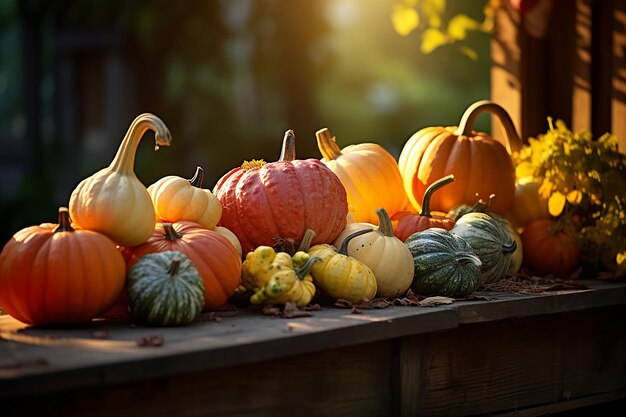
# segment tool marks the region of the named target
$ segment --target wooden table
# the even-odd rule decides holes
[[[593,280],[584,282],[590,289],[549,292],[537,295],[488,294],[491,300],[463,301],[435,307],[392,307],[352,314],[350,309],[328,308],[314,312],[312,317],[288,319],[261,315],[258,311],[242,310],[216,321],[206,321],[179,328],[140,327],[123,322],[96,321],[82,328],[46,329],[29,327],[7,316],[0,317],[0,415],[4,417],[28,415],[97,416],[278,416],[497,415],[531,416],[540,415],[626,398],[626,283],[609,283]],[[163,346],[142,346],[136,341],[162,335]]]

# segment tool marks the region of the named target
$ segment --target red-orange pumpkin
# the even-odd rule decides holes
[[[394,233],[397,238],[403,241],[416,232],[420,232],[433,227],[441,228],[447,230],[451,230],[455,223],[455,220],[449,217],[446,213],[434,212],[430,210],[430,201],[434,192],[443,187],[455,181],[454,175],[450,175],[436,181],[428,187],[424,195],[420,213],[404,212],[396,213],[392,218],[394,225]]]
[[[196,223],[187,221],[180,221],[175,223],[157,223],[153,234],[147,242],[135,248],[128,264],[128,270],[145,254],[169,251],[178,251],[186,255],[192,262],[202,277],[205,285],[205,309],[215,308],[224,304],[240,283],[242,260],[238,252],[228,239],[220,233],[206,229]]]
[[[38,226],[32,226],[18,231],[5,246],[0,256],[0,303],[4,311],[20,321],[35,325],[64,325],[88,322],[109,308],[115,301],[123,288],[126,270],[123,257],[112,240],[97,232],[71,228],[68,208],[61,207],[59,211],[59,224],[44,223]]]
[[[295,153],[295,135],[290,129],[285,135],[280,160],[269,164],[262,161],[245,162],[242,166],[231,170],[217,182],[214,192],[222,204],[222,216],[219,224],[231,230],[238,238],[245,254],[262,245],[272,246],[278,241],[293,240],[295,248],[299,246],[306,230],[311,229],[316,233],[312,245],[333,242],[346,225],[348,209],[346,192],[338,177],[318,159],[297,160]]]
[[[529,223],[524,229],[521,235],[524,250],[523,257],[523,264],[534,272],[541,274],[546,274],[551,273],[561,277],[569,275],[576,270],[579,265],[580,255],[580,248],[573,229],[570,230],[559,226],[553,220],[541,219]]]
[[[438,193],[431,199],[431,205],[434,210],[445,212],[464,204],[470,205],[474,203],[477,195],[483,198],[495,193],[496,198],[491,208],[494,213],[505,214],[514,200],[515,186],[515,168],[506,147],[484,133],[472,131],[472,126],[475,119],[481,112],[490,112],[499,117],[507,133],[509,152],[520,150],[521,143],[511,119],[504,109],[495,103],[484,101],[479,101],[468,108],[464,114],[459,127],[427,127],[414,134],[406,143],[401,152],[398,164],[409,200],[417,210],[429,185],[438,179],[450,174],[455,176],[456,182]]]

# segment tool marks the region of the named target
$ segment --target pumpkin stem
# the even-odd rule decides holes
[[[502,250],[503,254],[510,254],[516,251],[517,249],[517,244],[513,239],[512,243],[502,245]]]
[[[114,171],[129,175],[130,174],[134,175],[134,163],[136,151],[139,143],[146,131],[151,130],[155,131],[155,151],[159,149],[159,146],[170,146],[172,138],[168,129],[161,119],[154,115],[149,113],[144,113],[135,118],[124,137],[115,157],[111,163],[110,168]]]
[[[317,144],[320,151],[323,157],[327,161],[334,160],[338,158],[342,153],[339,147],[327,128],[320,129],[316,132]]]
[[[198,166],[197,165],[194,175],[191,179],[188,180],[191,185],[198,188],[202,188],[203,181],[204,177],[204,171],[202,167]]]
[[[473,264],[477,267],[480,268],[482,265],[480,258],[476,255],[472,253],[467,252],[463,252],[461,253],[457,253],[456,256],[456,260],[458,264],[462,265]]]
[[[260,168],[265,165],[266,165],[266,161],[262,160],[256,160],[254,159],[250,161],[244,161],[241,166],[241,169],[245,171],[251,169],[256,168]]]
[[[168,270],[168,274],[169,274],[171,278],[175,278],[175,277],[178,273],[180,268],[181,260],[182,260],[180,256],[173,256],[172,259],[170,267]]]
[[[175,241],[183,237],[182,234],[178,233],[174,228],[172,224],[164,221],[163,226],[164,230],[165,234],[164,233],[164,238],[169,241]]]
[[[498,117],[505,130],[507,141],[505,145],[510,154],[520,151],[523,145],[510,116],[504,108],[493,102],[486,100],[476,102],[468,107],[463,115],[458,128],[455,134],[461,136],[473,136],[472,127],[477,116],[484,112],[488,112]]]
[[[312,241],[316,234],[314,230],[312,229],[306,229],[306,230],[303,236],[301,243],[298,248],[297,251],[301,251],[306,252],[308,251],[311,245]]]
[[[433,193],[446,185],[455,181],[455,178],[453,174],[449,175],[441,178],[431,184],[426,190],[423,198],[421,211],[419,216],[424,216],[430,218],[432,217],[430,210],[430,201]]]
[[[58,210],[58,227],[54,229],[54,233],[61,232],[73,232],[74,230],[71,225],[71,222],[68,207],[60,207]]]
[[[339,249],[338,253],[343,255],[348,256],[348,252],[347,248],[349,243],[352,239],[364,234],[369,233],[373,231],[373,229],[363,229],[365,230],[360,230],[353,233],[348,236],[343,242],[340,249]]]
[[[282,145],[281,153],[278,161],[293,161],[296,159],[295,136],[294,131],[290,129],[285,132],[285,134]]]
[[[376,210],[379,221],[378,227],[378,231],[384,236],[389,237],[395,237],[394,233],[392,221],[391,221],[390,217],[384,208],[380,208]]]
[[[297,278],[301,281],[303,281],[315,262],[319,260],[321,260],[321,258],[317,256],[316,256],[309,258],[305,264],[302,267],[298,268],[293,268],[296,273]]]

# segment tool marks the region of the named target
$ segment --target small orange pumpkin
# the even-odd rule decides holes
[[[524,265],[533,271],[540,274],[547,274],[552,273],[560,277],[568,276],[579,266],[580,256],[580,247],[573,229],[567,229],[562,225],[551,220],[541,219],[529,223],[524,229],[521,235],[524,250],[523,261]]]
[[[484,197],[494,194],[498,197],[492,207],[492,211],[501,214],[505,214],[513,202],[515,190],[515,167],[506,147],[486,134],[472,130],[473,121],[481,112],[489,112],[498,116],[506,130],[509,152],[517,152],[521,147],[521,142],[510,117],[502,107],[490,101],[479,101],[468,108],[463,116],[459,127],[427,127],[414,134],[406,143],[401,152],[398,164],[403,180],[405,190],[411,203],[417,209],[429,185],[448,174],[454,174],[456,182],[432,198],[431,203],[432,208],[439,211],[446,212],[463,204],[473,205],[477,194]]]
[[[67,207],[60,207],[58,224],[45,223],[38,226],[31,226],[17,232],[5,246],[0,254],[0,304],[6,313],[23,322],[35,325],[67,325],[87,322],[101,314],[113,305],[124,286],[126,269],[123,257],[112,240],[100,233],[92,231],[72,228]]]

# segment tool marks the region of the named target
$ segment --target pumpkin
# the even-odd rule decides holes
[[[522,228],[533,221],[541,219],[550,219],[548,207],[548,201],[539,194],[540,183],[530,177],[518,180],[515,191],[514,203],[509,212],[509,216],[515,225]]]
[[[377,297],[394,297],[404,294],[410,286],[413,278],[413,258],[410,252],[403,242],[395,236],[391,220],[384,208],[379,208],[376,212],[378,219],[378,227],[373,233],[369,233],[353,238],[347,246],[347,254],[368,266],[375,274],[377,285]],[[359,230],[371,230],[377,227],[370,223],[350,223],[333,243],[334,247],[341,247],[348,236]]]
[[[352,238],[371,232],[371,230],[360,230],[347,237],[338,252],[334,246],[327,244],[321,244],[310,247],[307,252],[312,257],[320,257],[318,261],[313,264],[311,272],[314,282],[320,290],[334,298],[347,300],[352,303],[356,303],[373,299],[377,292],[377,282],[373,271],[365,264],[347,255],[347,246]]]
[[[374,214],[376,209],[382,207],[392,215],[408,206],[408,201],[396,160],[386,149],[375,143],[360,143],[340,149],[328,129],[324,128],[316,132],[317,144],[323,157],[322,161],[338,176],[346,190],[348,205],[357,222],[377,223],[378,217]]]
[[[563,277],[569,275],[576,270],[579,265],[580,257],[580,246],[573,229],[569,229],[551,220],[541,219],[532,222],[527,225],[521,234],[521,238],[525,248],[524,257],[524,265],[533,271],[540,274],[552,274]]]
[[[224,227],[220,226],[218,226],[211,230],[221,234],[227,238],[235,248],[241,257],[243,257],[243,253],[241,245],[236,235],[228,229]]]
[[[157,220],[168,222],[173,222],[184,220],[195,222],[208,229],[214,229],[221,217],[222,209],[219,201],[210,190],[202,188],[204,173],[203,169],[198,166],[193,177],[188,180],[174,175],[163,177],[147,188],[152,200]]]
[[[142,244],[151,236],[155,223],[154,208],[148,191],[135,174],[133,170],[135,155],[139,142],[148,129],[155,130],[156,150],[160,146],[169,146],[171,139],[170,132],[162,121],[156,116],[147,113],[139,116],[132,122],[111,164],[106,168],[81,181],[71,194],[69,205],[70,215],[74,223],[82,228],[103,233],[119,244],[130,247]]]
[[[506,147],[485,133],[472,131],[473,120],[481,113],[486,111],[497,115],[506,129],[510,153],[521,149],[521,143],[509,116],[503,108],[493,102],[479,101],[468,108],[464,114],[459,127],[427,127],[418,131],[406,142],[401,152],[398,164],[403,180],[405,190],[411,203],[417,210],[428,186],[438,179],[450,174],[455,176],[455,183],[438,192],[431,200],[431,207],[435,210],[446,212],[462,204],[473,204],[476,194],[481,196],[496,195],[497,199],[491,208],[495,213],[505,214],[513,202],[515,190],[515,167]]]
[[[510,235],[495,219],[484,213],[477,212],[473,212],[464,215],[456,221],[455,225],[451,230],[451,232],[461,237],[468,243],[482,262],[481,271],[481,283],[486,284],[494,282],[503,278],[510,274],[514,254],[517,248],[517,244]]]
[[[61,207],[58,212],[58,224],[45,223],[38,226],[31,226],[18,231],[4,247],[0,255],[0,304],[6,313],[25,323],[36,325],[66,325],[87,322],[101,314],[114,304],[124,285],[126,270],[123,257],[112,240],[97,232],[72,228],[67,207]]]
[[[432,183],[427,189],[421,203],[421,210],[419,214],[405,211],[397,213],[391,218],[395,223],[394,234],[400,240],[405,241],[411,234],[434,227],[450,230],[454,225],[455,221],[444,213],[438,212],[434,212],[430,210],[430,201],[434,192],[455,181],[454,175],[449,175]]]
[[[224,304],[240,283],[242,261],[239,254],[231,242],[221,234],[207,229],[194,222],[181,221],[174,223],[157,223],[150,238],[147,242],[135,248],[130,262],[129,269],[145,254],[169,251],[179,251],[188,257],[198,270],[204,281],[205,289],[205,309],[215,308]]]
[[[444,229],[438,228],[431,228],[411,235],[404,243],[412,254],[414,265],[414,277],[411,287],[414,292],[421,295],[434,296],[463,297],[469,295],[480,286],[480,268],[482,263],[471,247],[464,239]]]
[[[175,326],[191,323],[201,312],[204,304],[204,295],[205,289],[203,280],[198,271],[188,257],[177,251],[166,251],[158,253],[147,254],[141,257],[129,271],[127,279],[127,289],[131,311],[136,320],[150,325]]]
[[[295,153],[295,134],[290,130],[285,133],[280,161],[269,163],[262,161],[245,162],[241,167],[231,170],[220,179],[215,186],[214,193],[221,202],[223,210],[219,225],[227,228],[235,234],[241,243],[244,254],[259,246],[273,246],[278,240],[292,241],[295,248],[299,245],[307,228],[313,229],[316,234],[313,244],[333,242],[345,226],[348,210],[346,192],[338,177],[318,159],[297,160]]]

